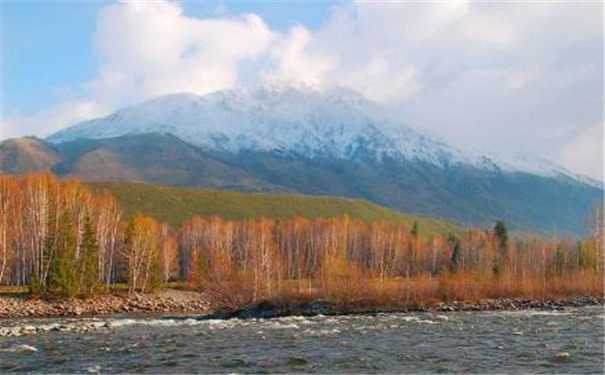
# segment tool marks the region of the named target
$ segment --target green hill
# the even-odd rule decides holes
[[[314,196],[290,194],[276,194],[214,190],[185,187],[154,185],[142,183],[118,182],[96,182],[89,184],[96,190],[108,189],[120,203],[126,217],[130,217],[137,212],[150,216],[176,227],[194,215],[207,216],[217,215],[227,219],[244,219],[262,217],[277,219],[285,219],[297,215],[309,218],[346,215],[369,222],[379,220],[393,223],[402,222],[410,226],[417,220],[422,236],[438,232],[459,232],[461,227],[450,222],[400,213],[385,207],[377,205],[363,199],[322,196]]]

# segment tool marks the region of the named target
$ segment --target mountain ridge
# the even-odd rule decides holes
[[[311,158],[324,157],[351,159],[361,156],[379,161],[386,157],[394,159],[427,161],[441,167],[451,164],[468,164],[485,169],[501,169],[548,176],[563,175],[602,187],[598,181],[571,172],[555,164],[534,158],[516,158],[504,159],[500,157],[464,151],[430,135],[414,130],[406,124],[382,113],[380,106],[352,90],[341,87],[322,89],[317,87],[265,86],[260,88],[225,90],[199,96],[192,94],[170,94],[119,110],[108,116],[77,124],[51,135],[47,140],[53,143],[63,143],[70,140],[85,138],[110,138],[126,135],[153,133],[169,133],[206,151],[237,153],[241,151],[288,152]]]
[[[72,126],[49,137],[46,148],[58,151],[61,160],[51,167],[60,175],[76,175],[88,180],[133,181],[223,189],[296,193],[366,198],[373,202],[405,212],[443,218],[470,225],[488,226],[498,219],[506,219],[512,228],[546,234],[554,232],[576,235],[588,232],[583,222],[603,194],[602,184],[575,174],[548,162],[532,159],[505,161],[490,156],[468,153],[380,114],[380,107],[350,90],[338,88],[330,90],[290,88],[228,90],[202,96],[177,94],[162,97],[117,111],[111,115]]]

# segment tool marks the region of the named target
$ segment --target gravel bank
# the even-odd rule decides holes
[[[47,301],[39,299],[29,299],[21,297],[5,296],[0,296],[0,318],[47,317],[89,316],[124,313],[166,313],[171,312],[200,313],[208,310],[209,304],[203,294],[197,292],[174,290],[160,290],[153,293],[131,296],[105,295],[87,299],[71,299],[56,301]]]

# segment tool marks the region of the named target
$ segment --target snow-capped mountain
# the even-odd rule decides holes
[[[168,133],[205,150],[236,153],[243,150],[294,153],[310,158],[329,157],[348,159],[361,155],[381,160],[386,157],[393,159],[418,160],[441,166],[456,164],[468,164],[488,169],[503,169],[509,171],[519,171],[548,176],[561,174],[576,178],[573,174],[553,164],[528,158],[505,160],[501,158],[465,152],[444,142],[410,128],[404,123],[382,113],[380,106],[368,100],[355,91],[341,87],[323,89],[315,87],[274,86],[251,89],[226,90],[202,96],[187,94],[166,95],[138,105],[119,110],[109,116],[78,124],[61,131],[48,138],[53,144],[84,138],[101,139],[135,134]]]
[[[434,136],[413,129],[400,120],[387,115],[381,107],[353,91],[343,88],[288,87],[284,86],[222,91],[202,96],[181,94],[163,96],[141,104],[119,110],[109,116],[77,124],[48,137],[48,152],[56,152],[61,161],[52,167],[55,172],[95,180],[134,180],[165,184],[190,185],[214,188],[293,192],[360,197],[407,212],[436,216],[474,225],[489,225],[499,218],[505,218],[513,227],[547,233],[556,228],[559,233],[586,233],[585,218],[603,194],[602,183],[577,175],[547,161],[529,157],[504,158],[461,150]]]
[[[341,88],[323,90],[316,88],[299,88],[284,86],[241,90],[226,90],[203,96],[187,94],[175,94],[160,97],[142,104],[117,111],[109,116],[75,125],[51,136],[49,140],[56,143],[83,138],[106,138],[132,134],[157,133],[169,133],[205,149],[233,152],[244,150],[294,152],[310,157],[325,156],[348,158],[361,148],[379,158],[384,156],[427,159],[436,162],[452,158],[455,154],[447,146],[414,132],[403,124],[394,124],[380,113],[379,107],[352,90]],[[397,134],[387,134],[386,128],[398,128]]]

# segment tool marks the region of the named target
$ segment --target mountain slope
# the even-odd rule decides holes
[[[51,145],[39,139],[31,137],[26,137],[15,139],[9,139],[0,143],[0,173],[19,174],[31,171],[38,171],[43,170],[59,163],[62,159],[62,155]]]
[[[440,167],[427,162],[391,160],[356,162],[316,160],[297,158],[289,158],[269,153],[246,152],[236,155],[223,155],[226,160],[265,177],[269,183],[290,187],[301,192],[311,194],[334,194],[361,197],[386,206],[396,208],[402,211],[447,218],[460,222],[489,227],[497,218],[504,218],[513,229],[526,230],[547,234],[555,230],[563,234],[585,234],[585,218],[604,193],[600,189],[565,176],[547,177],[520,172],[509,172],[501,170],[488,170],[461,164]]]
[[[54,166],[53,171],[63,175],[74,175],[90,181],[144,181],[154,183],[163,183],[170,182],[170,184],[253,190],[275,190],[274,186],[266,183],[260,178],[240,168],[226,164],[206,154],[197,148],[171,135],[159,134],[145,134],[134,136],[127,136],[110,139],[77,140],[60,144],[55,147],[65,156],[65,161]]]
[[[108,138],[126,135],[153,133],[169,133],[207,151],[231,153],[246,151],[287,153],[314,159],[329,158],[347,159],[372,158],[378,160],[387,157],[410,160],[429,161],[437,165],[463,162],[476,162],[457,149],[412,130],[404,124],[382,115],[379,107],[352,90],[341,88],[322,90],[310,88],[268,87],[248,90],[226,90],[203,96],[184,94],[167,95],[138,105],[120,110],[109,116],[75,125],[53,135],[47,139],[54,143],[61,143],[76,139],[89,138]]]
[[[272,194],[209,190],[194,188],[118,182],[95,182],[90,184],[94,189],[108,190],[117,198],[127,218],[138,212],[168,223],[176,228],[184,221],[196,214],[205,217],[215,215],[234,220],[260,218],[283,219],[299,216],[310,218],[321,217],[332,217],[346,215],[369,222],[379,220],[394,223],[399,222],[411,227],[414,221],[418,222],[421,234],[459,232],[461,227],[447,221],[400,213],[364,200],[324,196],[310,196],[295,194]]]
[[[353,162],[342,159],[314,159],[272,152],[243,151],[236,154],[215,152],[211,155],[173,136],[157,134],[145,134],[93,140],[79,140],[56,145],[54,149],[61,161],[51,169],[61,175],[73,175],[92,181],[144,181],[152,183],[272,192],[297,192],[316,195],[333,195],[365,198],[382,205],[427,216],[448,218],[458,222],[484,226],[492,225],[497,218],[505,218],[513,229],[548,233],[555,229],[560,233],[576,234],[585,232],[584,220],[594,203],[601,197],[602,191],[564,176],[546,177],[526,173],[488,170],[461,164],[442,167],[426,162],[383,159],[379,162],[370,160]]]
[[[373,161],[391,160],[428,163],[440,167],[455,165],[471,166],[490,171],[522,172],[549,177],[564,176],[579,179],[576,175],[547,161],[527,158],[510,158],[505,160],[491,155],[483,155],[465,152],[443,141],[414,130],[398,119],[385,115],[381,107],[354,91],[340,87],[323,89],[311,87],[271,86],[251,89],[224,90],[202,96],[190,94],[174,94],[159,97],[141,104],[119,110],[108,116],[74,125],[51,135],[47,140],[55,144],[80,139],[100,139],[131,135],[154,133],[171,134],[208,152],[235,154],[245,151],[287,154],[310,159],[335,159]],[[584,183],[599,185],[597,181],[581,178]]]
[[[529,159],[505,159],[465,152],[442,141],[416,131],[397,119],[386,116],[380,107],[353,91],[342,88],[325,89],[292,87],[264,87],[250,90],[227,90],[203,96],[179,94],[165,96],[134,106],[122,109],[109,116],[74,125],[51,136],[48,140],[64,151],[66,160],[58,170],[64,174],[76,174],[90,179],[133,180],[228,189],[290,191],[311,194],[362,197],[377,203],[404,211],[446,218],[476,225],[491,225],[497,218],[504,218],[514,228],[545,233],[553,232],[576,235],[585,233],[584,220],[594,205],[603,195],[602,184],[541,160]],[[93,150],[85,153],[71,152],[75,144],[97,144]],[[152,138],[162,136],[161,142]]]

